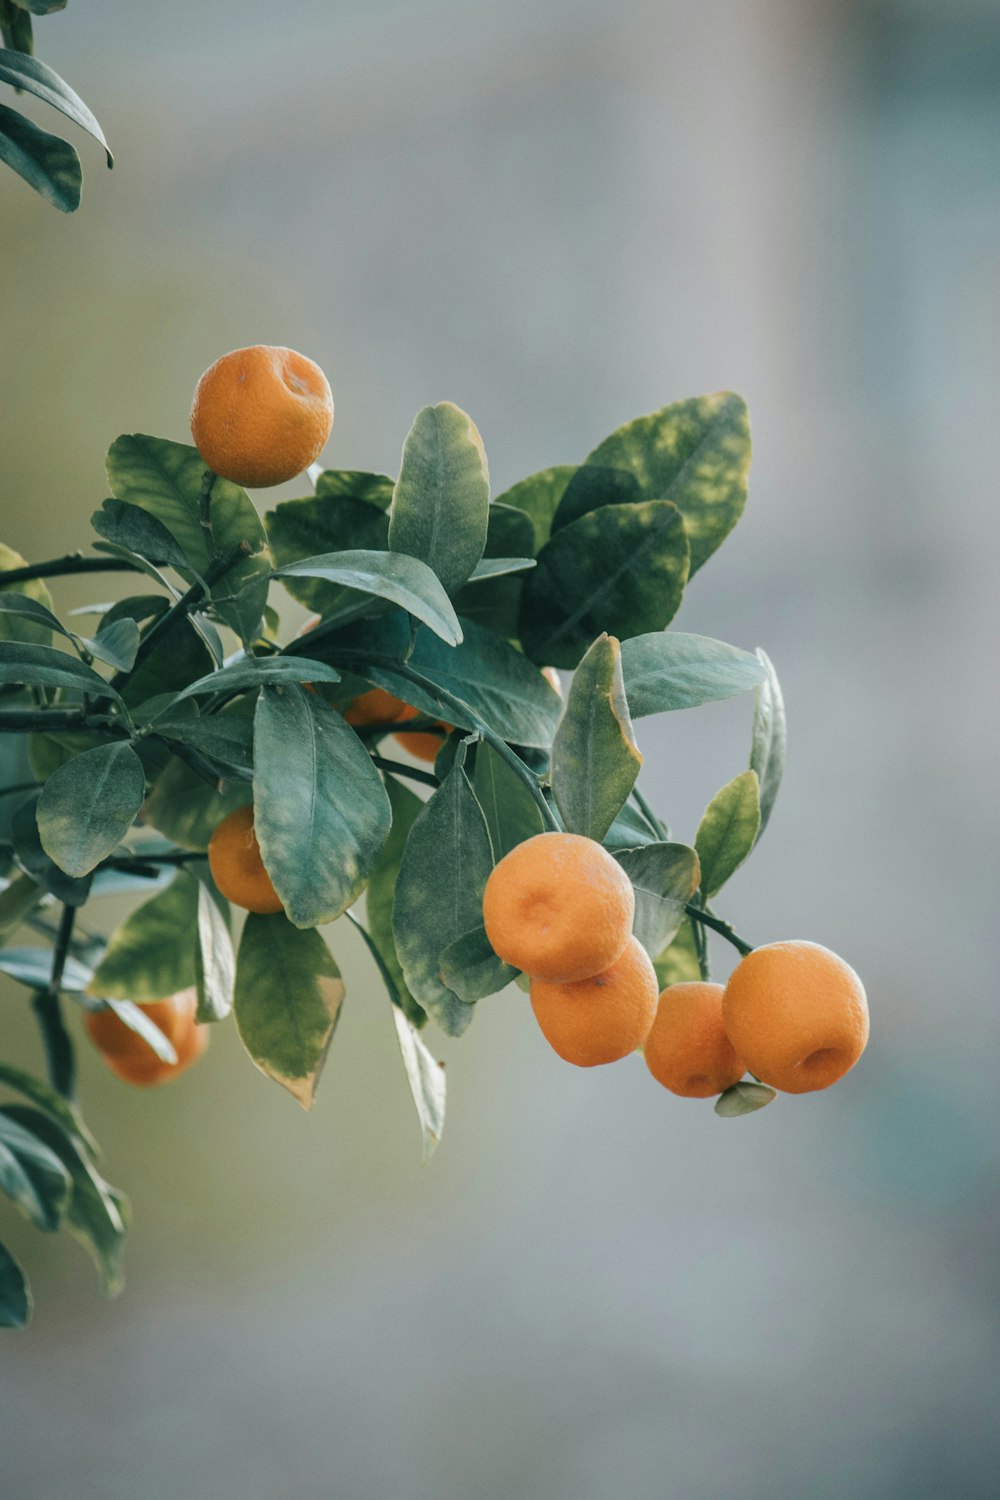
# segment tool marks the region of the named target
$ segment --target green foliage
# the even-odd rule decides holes
[[[773,1101],[777,1096],[775,1090],[768,1085],[744,1080],[736,1083],[722,1093],[717,1100],[715,1106],[715,1114],[725,1118],[734,1118],[755,1112]]]
[[[787,730],[783,697],[775,670],[765,652],[759,648],[757,655],[767,675],[755,691],[755,710],[753,722],[750,767],[757,774],[760,786],[760,823],[757,839],[761,836],[770,817],[782,777],[786,752]]]
[[[703,816],[696,835],[695,844],[701,866],[701,892],[706,899],[717,893],[753,849],[760,827],[760,805],[759,784],[756,772],[750,769],[736,777],[716,794]]]
[[[46,622],[33,622],[20,615],[0,612],[0,643],[17,640],[27,643],[50,645],[51,631]],[[14,593],[20,599],[29,597],[51,613],[52,598],[43,580],[37,579],[25,581],[11,586],[0,585],[0,605]],[[0,581],[4,572],[26,566],[26,559],[13,549],[0,542]]]
[[[138,906],[118,927],[109,939],[104,955],[88,985],[89,993],[97,998],[130,1000],[141,1003],[159,1000],[195,985],[194,949],[190,939],[198,923],[198,882],[186,871],[180,871],[169,887]]]
[[[448,945],[440,955],[440,975],[446,986],[468,1005],[498,992],[517,977],[518,971],[498,958],[489,942],[482,921]]]
[[[633,933],[654,961],[673,940],[685,919],[685,903],[691,900],[699,884],[699,863],[696,851],[680,843],[660,842],[618,852],[616,858],[628,875],[635,891],[635,913]]]
[[[489,485],[486,459],[480,435],[471,419],[451,402],[443,402],[418,412],[404,445],[400,473],[395,486],[389,517],[389,549],[423,560],[437,574],[447,592],[452,593],[468,579],[483,554],[487,536]]]
[[[399,1007],[393,1005],[392,1010],[394,1022],[408,1084],[416,1107],[420,1124],[424,1162],[428,1161],[440,1141],[444,1124],[446,1091],[444,1066],[434,1059],[422,1042],[413,1024]]]
[[[0,49],[0,82],[37,97],[93,136],[105,149],[108,167],[114,163],[99,123],[84,102],[52,69],[31,55],[33,43],[30,17],[13,9],[43,14],[61,7],[63,0],[4,0],[0,9],[0,32],[7,47]],[[70,144],[43,130],[18,112],[0,105],[0,158],[52,204],[64,212],[72,212],[79,206],[82,171],[77,153]]]
[[[23,1328],[30,1320],[33,1312],[33,1301],[26,1276],[18,1261],[4,1245],[0,1243],[0,1327]]]
[[[434,572],[417,558],[400,553],[380,553],[376,551],[354,550],[315,556],[287,564],[275,571],[278,577],[309,577],[325,580],[353,593],[377,596],[400,607],[425,624],[448,645],[456,645],[461,639],[461,628],[451,602]]]
[[[544,828],[538,803],[527,789],[524,781],[488,743],[481,743],[476,747],[472,783],[477,799],[486,819],[494,858],[496,863],[521,842],[542,832]]]
[[[654,965],[661,990],[675,983],[698,981],[701,973],[694,933],[693,923],[686,916],[682,921],[673,940],[654,960]]]
[[[385,783],[391,809],[391,828],[369,878],[366,894],[367,932],[388,975],[394,997],[412,1024],[418,1028],[426,1024],[427,1014],[408,989],[396,949],[393,933],[393,912],[400,865],[410,831],[423,806],[419,798],[397,779],[389,776]]]
[[[622,669],[626,695],[631,713],[637,718],[661,712],[687,708],[737,695],[764,681],[766,669],[760,658],[709,638],[677,632],[659,632],[637,636],[624,642],[622,649]]]
[[[552,789],[566,830],[600,841],[604,838],[631,792],[643,760],[635,741],[623,686],[620,642],[603,634],[588,649],[574,675],[563,715],[552,746]]]
[[[110,854],[131,827],[144,799],[145,778],[141,761],[128,743],[120,741],[103,744],[76,756],[54,772],[45,785],[38,802],[37,821],[42,846],[50,858],[69,875],[79,877],[90,873],[101,860]]]

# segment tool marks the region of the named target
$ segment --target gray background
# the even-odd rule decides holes
[[[312,1117],[254,1072],[226,1027],[199,1068],[161,1093],[133,1095],[83,1052],[86,1113],[136,1211],[125,1298],[103,1304],[82,1253],[3,1216],[0,1229],[31,1267],[39,1306],[33,1331],[0,1344],[0,1492],[14,1500],[430,1500],[443,1496],[530,1500],[985,1497],[996,1493],[996,523],[995,442],[1000,336],[1000,10],[987,0],[836,3],[826,0],[513,0],[75,4],[37,26],[41,52],[95,107],[119,156],[112,175],[86,140],[84,208],[67,220],[0,173],[2,538],[37,559],[78,545],[103,490],[102,453],[120,431],[184,437],[193,380],[222,350],[260,340],[299,347],[327,369],[339,408],[328,462],[393,471],[411,415],[428,400],[456,399],[481,426],[497,491],[541,465],[579,460],[616,423],[675,398],[730,386],[750,401],[756,454],[745,522],[689,590],[677,626],[770,651],[783,680],[792,723],[788,775],[766,840],[719,904],[753,941],[808,935],[841,952],[867,979],[873,1038],[862,1065],[838,1088],[731,1123],[655,1087],[638,1060],[590,1074],[565,1067],[545,1048],[517,991],[486,1004],[465,1040],[432,1044],[448,1059],[449,1121],[440,1154],[424,1170],[384,996],[352,932],[329,933],[348,982],[348,1005]],[[684,839],[709,796],[745,764],[751,704],[742,700],[641,723],[645,789]],[[38,1064],[22,991],[3,986],[4,1055]],[[114,595],[114,581],[56,587],[60,605]]]

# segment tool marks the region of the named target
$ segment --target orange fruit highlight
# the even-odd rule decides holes
[[[436,760],[445,736],[452,731],[453,726],[447,724],[442,721],[436,721],[436,727],[441,731],[440,735],[431,731],[407,731],[394,736],[398,744],[416,758],[432,763]]]
[[[547,1041],[563,1060],[585,1068],[617,1061],[639,1048],[647,1038],[657,1010],[658,983],[653,965],[639,942],[631,936],[620,956],[604,971],[580,981],[568,983],[532,979],[530,991],[532,1010]]]
[[[314,462],[329,438],[334,416],[332,393],[322,369],[307,357],[283,347],[257,345],[227,353],[206,370],[196,386],[191,414],[191,429],[196,447],[209,469],[224,478],[249,487],[270,487],[296,476]]]
[[[203,1054],[208,1044],[209,1027],[195,1022],[197,1001],[196,992],[192,987],[160,1001],[144,1003],[139,1006],[172,1044],[177,1055],[177,1062],[173,1064],[160,1060],[146,1041],[129,1028],[110,1007],[84,1013],[84,1027],[109,1069],[126,1082],[141,1087],[158,1085],[175,1078]]]
[[[529,838],[510,851],[493,869],[484,892],[483,917],[490,943],[500,958],[532,977],[565,982],[581,981],[606,970],[620,957],[630,939],[634,912],[634,890],[623,869],[602,846],[587,837],[559,832],[546,832]]]
[[[282,911],[283,907],[263,864],[254,830],[254,815],[252,806],[247,805],[232,812],[217,825],[209,840],[208,859],[213,879],[220,892],[230,901],[246,910],[260,914],[270,914]]]
[[[705,1098],[721,1093],[741,1078],[746,1070],[744,1063],[738,1058],[724,1029],[722,1017],[723,986],[706,982],[680,982],[667,987],[660,996],[657,1013],[644,1047],[645,1061],[653,1077],[668,1090],[682,1097]]]
[[[751,1072],[764,1082],[783,1092],[797,1094],[824,1089],[840,1079],[855,1063],[865,1048],[870,1031],[866,993],[855,971],[833,952],[813,942],[794,940],[761,946],[742,959],[727,982],[723,1002],[723,1021],[730,1041]]]
[[[418,710],[402,702],[399,698],[380,688],[374,688],[355,698],[344,711],[344,717],[347,723],[357,727],[403,722],[417,716]]]

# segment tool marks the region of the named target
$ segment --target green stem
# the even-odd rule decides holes
[[[387,757],[381,755],[371,750],[369,753],[374,764],[382,771],[405,777],[436,789],[440,784],[437,777],[432,773],[423,771]]]
[[[59,996],[65,964],[72,940],[76,909],[65,903],[54,950],[51,974],[47,987],[34,993],[33,1007],[41,1029],[50,1081],[54,1089],[68,1099],[73,1099],[75,1090],[75,1063],[72,1042],[63,1020]]]
[[[0,587],[8,587],[24,582],[52,577],[103,572],[143,571],[134,564],[124,559],[84,557],[81,553],[73,553],[60,558],[8,570],[0,571]]]
[[[694,922],[700,923],[721,935],[744,956],[754,951],[753,946],[737,935],[729,923],[709,912],[693,902],[685,904],[685,911]]]
[[[119,718],[108,715],[89,714],[79,710],[41,709],[33,710],[0,712],[0,733],[23,733],[37,731],[61,731],[87,729],[112,730],[128,737],[129,731]]]

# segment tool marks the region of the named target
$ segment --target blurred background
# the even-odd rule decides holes
[[[429,1042],[448,1063],[449,1115],[442,1148],[425,1169],[385,995],[352,932],[330,930],[349,998],[312,1116],[253,1070],[228,1026],[198,1068],[161,1093],[134,1094],[81,1050],[86,1114],[135,1210],[124,1299],[102,1303],[83,1252],[4,1217],[0,1228],[31,1269],[38,1305],[33,1329],[0,1344],[0,1491],[14,1500],[439,1500],[662,1500],[892,1500],[996,1495],[998,1145],[995,435],[1000,369],[1000,5],[987,0],[307,0],[85,6],[37,23],[38,50],[94,107],[119,158],[113,175],[86,139],[83,209],[65,220],[7,171],[0,173],[2,539],[36,560],[83,544],[112,438],[137,429],[183,440],[194,380],[223,350],[257,341],[293,345],[324,365],[338,401],[329,464],[393,471],[413,412],[448,397],[473,414],[489,452],[495,493],[542,465],[579,460],[620,421],[680,397],[732,386],[750,402],[756,453],[745,521],[690,589],[676,625],[770,652],[782,679],[790,716],[790,766],[767,837],[719,905],[751,941],[810,936],[843,954],[867,980],[874,1027],[865,1060],[838,1088],[731,1122],[658,1089],[638,1060],[588,1074],[563,1066],[542,1040],[519,991],[485,1004],[466,1039]],[[641,722],[645,791],[686,841],[712,793],[747,763],[750,698]],[[41,1065],[23,991],[3,981],[4,1055]],[[53,585],[65,607],[120,593],[113,580]]]

